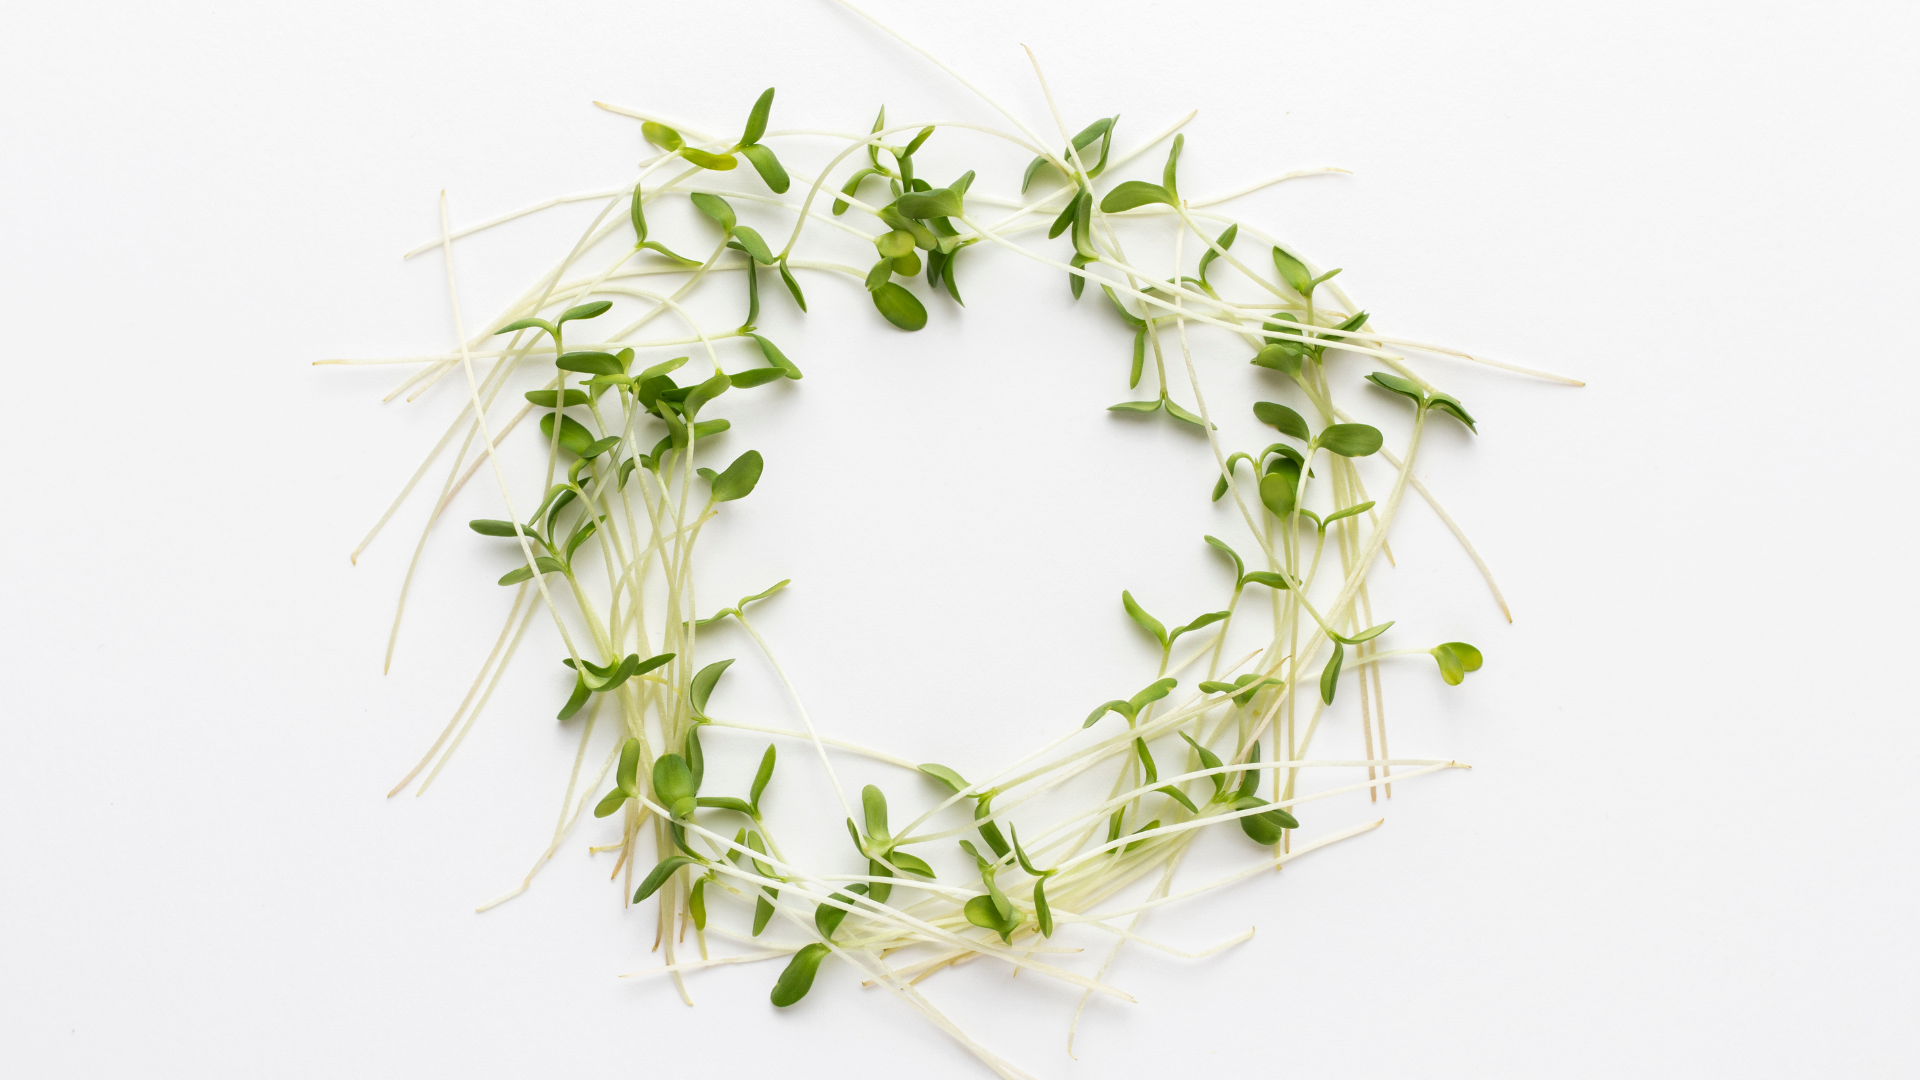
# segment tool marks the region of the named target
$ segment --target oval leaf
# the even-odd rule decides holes
[[[642,127],[643,135],[648,142],[669,152],[681,149],[684,145],[684,141],[677,131],[665,125],[651,121],[644,121]]]
[[[1128,181],[1114,187],[1101,201],[1100,208],[1103,213],[1117,213],[1144,205],[1157,204],[1174,205],[1174,196],[1164,187],[1141,181]]]
[[[1300,414],[1289,407],[1275,403],[1262,401],[1254,404],[1253,409],[1255,417],[1262,422],[1278,429],[1281,433],[1302,440],[1308,440],[1311,436],[1306,422]]]
[[[683,147],[680,151],[681,156],[690,163],[704,169],[715,171],[728,171],[737,167],[738,161],[731,153],[715,154],[689,147]]]
[[[662,860],[647,876],[634,894],[633,902],[639,903],[659,890],[671,875],[681,867],[696,862],[693,858],[683,855],[675,855]]]
[[[884,846],[889,839],[887,805],[884,794],[877,786],[869,784],[864,787],[862,793],[863,814],[868,836]]]
[[[762,758],[750,790],[750,802],[757,807],[760,799],[774,772],[777,759],[777,751],[773,743],[769,745]]]
[[[756,230],[746,226],[736,226],[732,231],[734,242],[757,263],[763,265],[773,265],[776,261],[765,241]]]
[[[613,354],[600,351],[570,351],[559,356],[556,360],[556,365],[559,369],[597,375],[619,375],[623,372],[618,360]]]
[[[558,325],[573,320],[594,318],[604,313],[612,307],[611,301],[601,300],[575,306],[564,311],[554,322]]]
[[[1477,434],[1477,428],[1474,420],[1459,402],[1447,395],[1441,394],[1432,395],[1430,403],[1432,407],[1453,416]]]
[[[652,776],[654,791],[660,802],[670,808],[676,803],[694,798],[696,793],[690,769],[685,759],[678,754],[666,754],[656,760]]]
[[[618,811],[631,796],[626,791],[616,788],[608,792],[595,807],[593,813],[596,818],[604,818]]]
[[[1377,429],[1369,425],[1356,423],[1343,423],[1329,426],[1320,434],[1319,445],[1332,453],[1351,458],[1368,456],[1378,451],[1383,444],[1383,437]]]
[[[1320,680],[1320,693],[1324,703],[1328,705],[1332,704],[1344,658],[1344,645],[1335,641],[1332,656],[1323,670]]]
[[[585,457],[589,456],[588,449],[595,441],[585,427],[570,417],[562,416],[558,441],[561,447],[578,456]],[[540,427],[543,437],[550,442],[554,439],[554,421],[556,414],[548,413],[541,418]]]
[[[829,953],[829,947],[820,943],[813,943],[804,947],[797,952],[779,977],[770,995],[773,1006],[785,1008],[803,999],[810,990],[821,962]]]
[[[1263,347],[1250,363],[1290,375],[1298,376],[1301,372],[1302,364],[1299,347],[1286,344],[1271,344]]]
[[[732,386],[740,388],[749,388],[784,379],[786,374],[777,368],[763,367],[734,373],[729,376]]]
[[[1169,640],[1164,624],[1146,612],[1131,596],[1130,591],[1122,591],[1123,606],[1130,618],[1138,625],[1149,633],[1164,647],[1168,645]]]
[[[623,744],[616,776],[617,789],[628,795],[637,793],[637,767],[642,746],[637,738],[629,738]]]
[[[690,680],[688,696],[693,712],[697,715],[704,715],[710,695],[722,674],[735,661],[728,659],[705,666]]]
[[[933,763],[926,763],[918,766],[919,771],[937,780],[950,789],[953,793],[957,794],[965,789],[968,785],[964,778],[954,770],[945,766]]]
[[[727,232],[731,233],[737,224],[737,218],[729,203],[721,197],[706,193],[693,193],[689,196],[694,206],[703,214],[716,222]]]
[[[1460,660],[1465,671],[1472,672],[1480,670],[1484,659],[1479,649],[1467,643],[1457,641],[1445,643],[1445,647],[1453,651]]]
[[[777,194],[785,193],[790,188],[790,177],[771,149],[763,144],[751,144],[741,147],[738,151],[740,155],[746,158],[770,190]]]
[[[525,392],[524,398],[537,406],[549,408],[581,406],[588,404],[589,398],[585,391],[568,387],[563,394],[555,390],[538,390]]]
[[[1304,296],[1309,295],[1313,287],[1313,278],[1303,263],[1275,245],[1272,251],[1272,259],[1281,278],[1290,287]]]
[[[1261,478],[1259,486],[1261,501],[1266,508],[1277,517],[1284,518],[1294,510],[1296,503],[1296,492],[1297,472],[1281,469],[1270,472]]]
[[[1387,390],[1407,397],[1418,403],[1425,400],[1425,394],[1418,385],[1399,376],[1384,372],[1373,372],[1366,376],[1367,380]]]
[[[927,313],[922,303],[907,289],[895,282],[887,281],[872,290],[873,304],[887,320],[898,328],[909,331],[918,331],[927,324]]]
[[[758,143],[765,132],[772,104],[775,94],[775,89],[770,87],[762,93],[752,108],[742,136],[738,144],[742,146]]]

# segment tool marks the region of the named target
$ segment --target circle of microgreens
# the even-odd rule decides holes
[[[523,564],[497,581],[517,590],[497,643],[445,731],[394,792],[425,774],[423,793],[466,736],[540,609],[562,634],[573,683],[556,719],[580,725],[580,751],[553,841],[512,896],[523,890],[585,810],[619,825],[618,856],[634,903],[658,897],[656,944],[683,998],[683,972],[715,964],[785,958],[770,999],[782,1008],[804,999],[825,961],[836,957],[922,1011],[1002,1075],[1022,1075],[943,1018],[911,985],[942,967],[985,954],[1093,993],[1132,1000],[1102,977],[1126,940],[1176,952],[1132,932],[1141,912],[1245,878],[1372,826],[1296,842],[1301,804],[1459,765],[1389,756],[1379,669],[1387,659],[1426,654],[1449,686],[1482,667],[1480,650],[1460,641],[1382,650],[1391,621],[1375,622],[1367,582],[1410,485],[1440,509],[1412,475],[1425,431],[1438,418],[1475,430],[1472,414],[1411,370],[1394,346],[1465,355],[1385,335],[1298,252],[1249,227],[1181,195],[1179,123],[1128,151],[1116,151],[1117,115],[1045,141],[1016,120],[1013,133],[969,124],[888,124],[885,108],[814,177],[788,170],[765,140],[796,133],[768,132],[774,90],[757,99],[737,140],[717,139],[629,110],[656,151],[635,180],[601,193],[608,204],[565,258],[457,354],[429,358],[397,392],[418,395],[451,371],[465,375],[467,405],[394,504],[459,440],[433,519],[485,460],[499,472],[500,440],[535,412],[547,453],[545,491],[522,515],[501,480],[508,517],[470,521],[471,531],[517,548]],[[693,554],[702,530],[729,503],[752,495],[767,465],[756,450],[710,458],[709,446],[733,426],[708,412],[724,395],[803,376],[800,367],[758,329],[765,274],[805,313],[798,270],[859,279],[881,318],[907,332],[929,325],[927,305],[904,282],[919,278],[960,305],[963,253],[987,242],[1063,272],[1077,300],[1091,278],[1132,336],[1127,386],[1139,387],[1151,356],[1155,394],[1109,406],[1120,413],[1154,414],[1207,438],[1215,458],[1212,499],[1232,498],[1253,549],[1204,536],[1234,572],[1225,605],[1170,627],[1125,590],[1121,609],[1158,646],[1158,670],[1142,690],[1105,702],[1043,746],[979,780],[820,734],[794,694],[805,731],[780,731],[708,712],[731,658],[696,665],[701,629],[731,618],[756,642],[791,696],[793,688],[748,614],[787,581],[704,616],[694,609]],[[812,744],[837,794],[863,874],[825,874],[792,863],[761,808],[779,756],[768,744],[745,797],[704,792],[703,727],[766,732]],[[1240,357],[1299,394],[1308,412],[1267,400],[1250,407],[1280,438],[1256,452],[1220,446],[1186,337],[1190,322],[1228,329],[1245,347]],[[917,170],[916,155],[943,126],[982,132],[1033,151],[1015,201],[975,195],[971,170],[937,187]],[[1201,829],[1231,824],[1262,854],[1249,870],[1174,894],[1171,877]],[[1333,359],[1375,360],[1359,389],[1403,403],[1411,428],[1399,450],[1336,404]],[[834,770],[828,746],[903,768],[907,791],[929,807],[896,831],[881,787],[865,785],[855,808]],[[1359,695],[1367,750],[1360,761],[1309,760],[1306,753],[1345,680]],[[1108,797],[1022,835],[1014,819],[1035,798],[1099,768],[1111,773]],[[1114,221],[1158,217],[1174,224],[1173,277],[1149,273],[1125,254]],[[1112,934],[1112,947],[1092,977],[1048,963],[1045,941],[1070,922]],[[868,238],[876,259],[866,270],[795,256],[807,228],[824,224]],[[744,319],[729,329],[704,326],[686,312],[687,297],[736,273],[744,278]],[[743,957],[708,956],[709,918],[741,921],[728,936],[757,943],[777,915],[796,933]],[[712,227],[666,244],[649,230],[648,208],[684,196]],[[1262,607],[1242,604],[1252,586],[1267,594],[1265,647],[1234,663],[1223,654],[1228,629]],[[791,213],[793,230],[779,249],[738,219],[731,199]],[[1098,185],[1099,178],[1171,137],[1160,181]],[[551,375],[504,423],[495,421],[508,377],[552,362]],[[944,881],[914,849],[957,839],[974,873]],[[1363,767],[1366,780],[1301,796],[1295,789],[1303,768]],[[586,753],[603,715],[623,736],[591,778]],[[1354,462],[1381,454],[1393,470],[1384,498],[1373,499]],[[580,274],[582,257],[625,229],[632,243],[598,272]],[[1146,903],[1103,908],[1122,888],[1151,877],[1158,882]],[[441,240],[456,308],[450,240],[520,214],[452,232],[443,203]],[[617,299],[642,301],[644,313],[617,329],[606,321]],[[688,336],[640,336],[662,314],[685,322]],[[677,959],[675,925],[694,929],[700,960]],[[686,377],[690,355],[640,361],[693,344],[711,371]],[[726,371],[720,349],[738,340],[758,362]],[[1229,298],[1211,275],[1225,265],[1252,298]],[[1186,373],[1193,406],[1174,400],[1173,358]],[[761,183],[720,186],[744,159]],[[929,825],[952,808],[972,811],[962,825]],[[926,955],[898,967],[885,958],[915,945]],[[1016,240],[1045,227],[1049,248]],[[1189,275],[1182,257],[1186,243],[1200,252]]]

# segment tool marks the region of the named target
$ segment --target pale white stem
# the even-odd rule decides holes
[[[1135,905],[1085,916],[1085,920],[1090,922],[1118,917],[1198,896],[1273,870],[1305,854],[1370,831],[1385,823],[1383,818],[1372,822],[1341,831],[1300,846],[1271,860],[1265,860],[1248,868],[1201,886]]]
[[[683,972],[728,965],[750,963],[791,956],[797,948],[689,961],[620,974],[619,978],[643,979],[678,972]]]
[[[764,640],[748,620],[744,612],[736,612],[736,618],[747,631],[766,657],[786,690],[807,731],[808,738],[812,741],[837,797],[847,817],[854,820],[858,817],[848,799],[826,750],[826,744],[819,734],[792,683]]]
[[[1194,209],[1223,203],[1289,180],[1311,176],[1333,174],[1352,175],[1351,170],[1340,167],[1327,166],[1295,170],[1257,182],[1227,194],[1199,200],[1188,200],[1186,204],[1190,209]]]
[[[492,464],[510,520],[515,521],[515,532],[527,567],[537,566],[529,537],[519,523],[519,516],[514,509],[509,486],[486,417],[486,409],[481,400],[479,386],[467,348],[452,254],[447,199],[443,190],[440,201],[440,213],[445,270],[457,339],[461,342],[462,366],[466,374],[475,418],[488,459]],[[549,611],[576,665],[580,663],[580,655],[545,583],[545,575],[536,573],[532,579]]]
[[[917,772],[918,765],[900,757],[837,738],[756,725],[710,717],[711,726],[769,734],[785,738],[804,740],[816,739],[828,745]]]
[[[453,732],[467,709],[471,705],[512,634],[513,627],[527,593],[527,583],[522,582],[516,590],[513,603],[494,646],[477,674],[466,695],[442,732],[416,765],[388,792],[387,797],[391,798],[407,786],[425,767]]]

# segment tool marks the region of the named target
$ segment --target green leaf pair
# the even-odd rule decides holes
[[[1291,288],[1309,301],[1318,285],[1340,273],[1338,268],[1318,276],[1313,276],[1303,263],[1276,245],[1272,250],[1272,258],[1281,279]]]
[[[1266,571],[1246,571],[1244,563],[1236,551],[1224,542],[1208,534],[1202,538],[1211,546],[1227,555],[1233,563],[1235,574],[1235,589],[1236,593],[1251,583],[1263,584],[1276,589],[1286,589],[1291,587],[1283,575]],[[1235,454],[1228,462],[1230,468],[1233,463],[1233,458],[1249,458],[1244,454]]]
[[[1201,769],[1212,769],[1221,767],[1223,763],[1217,754],[1200,744],[1184,732],[1180,732],[1181,736],[1194,751],[1200,762]],[[1210,778],[1215,789],[1216,801],[1224,794],[1226,779],[1225,774],[1214,774]]]
[[[1004,898],[991,892],[973,897],[964,904],[963,913],[970,924],[991,930],[998,934],[1004,942],[1009,942],[1012,933],[1020,927],[1021,921],[1012,913],[1011,906]],[[1004,914],[1000,908],[1004,904],[1008,910]]]
[[[990,790],[974,794],[976,828],[982,838],[995,853],[997,857],[1004,857],[1009,851],[1008,845],[994,821],[986,820],[991,814],[991,801],[994,793]],[[940,764],[928,763],[919,766],[919,771],[937,780],[955,794],[959,794],[969,786],[963,777],[954,770]],[[927,876],[933,876],[929,869]]]
[[[744,616],[744,609],[749,604],[767,598],[790,584],[791,579],[784,579],[772,586],[758,593],[740,599],[734,606],[725,608],[706,618],[695,621],[695,627],[703,627],[720,621],[730,616],[738,618]]]
[[[576,677],[573,692],[556,717],[563,721],[569,719],[585,705],[592,693],[612,691],[632,677],[645,674],[671,661],[675,654],[666,653],[643,660],[633,653],[615,663],[602,666],[583,660],[577,668],[572,657],[561,660],[565,666],[575,669]]]
[[[1118,713],[1128,720],[1129,726],[1133,725],[1142,709],[1149,704],[1165,697],[1178,685],[1177,680],[1171,677],[1159,679],[1126,700],[1115,699],[1104,703],[1096,708],[1083,723],[1083,728],[1091,726],[1109,712]]]
[[[769,188],[777,194],[786,192],[790,184],[790,179],[771,149],[760,143],[765,131],[775,93],[774,88],[768,88],[756,101],[740,139],[732,150],[747,158]]]
[[[1473,418],[1456,399],[1444,394],[1427,394],[1418,384],[1399,376],[1384,372],[1374,372],[1365,377],[1369,381],[1391,392],[1408,398],[1413,401],[1419,410],[1434,408],[1453,416],[1476,434],[1478,428]]]
[[[1483,659],[1481,652],[1472,645],[1462,642],[1447,642],[1430,650],[1438,663],[1443,680],[1449,685],[1460,685],[1467,673],[1477,671],[1482,667]]]
[[[540,329],[558,342],[562,334],[562,327],[566,322],[597,317],[611,308],[611,302],[603,300],[574,306],[565,310],[558,318],[551,322],[537,318],[526,318],[512,322],[494,331],[494,336],[524,329]]]
[[[746,497],[754,490],[762,474],[763,460],[758,451],[750,450],[742,454],[723,471],[710,479],[712,502],[734,501]]]
[[[862,794],[862,810],[866,831],[863,836],[850,819],[846,824],[857,849],[870,860],[870,872],[875,876],[891,876],[892,870],[879,860],[885,860],[900,870],[931,878],[935,876],[933,869],[923,859],[895,849],[895,840],[889,832],[886,797],[876,785],[865,785]],[[876,882],[870,895],[877,901],[884,902],[890,894],[891,885]]]
[[[643,137],[649,142],[665,151],[678,154],[688,162],[700,168],[715,171],[729,171],[737,167],[738,162],[731,152],[716,154],[688,146],[683,138],[675,129],[653,121],[644,121],[642,127]]]
[[[963,913],[970,923],[996,931],[1005,942],[1021,923],[1010,901],[998,885],[996,879],[999,866],[980,855],[970,842],[962,840],[960,847],[974,858],[984,884],[988,890],[986,894],[972,898],[963,906]]]
[[[1276,517],[1285,519],[1297,508],[1302,470],[1299,463],[1289,458],[1281,457],[1270,464],[1266,473],[1259,481],[1258,491],[1263,506]]]
[[[1169,651],[1180,636],[1224,620],[1229,617],[1230,612],[1223,610],[1202,614],[1186,624],[1169,630],[1157,619],[1145,611],[1131,596],[1130,591],[1122,591],[1123,606],[1131,619],[1155,638],[1162,648],[1163,654]]]
[[[1310,447],[1323,448],[1334,454],[1347,457],[1365,457],[1377,452],[1383,444],[1381,432],[1369,425],[1354,423],[1329,424],[1317,437],[1312,436],[1304,418],[1295,410],[1277,403],[1261,401],[1252,406],[1256,418],[1287,435],[1310,443]]]
[[[1143,739],[1136,738],[1133,743],[1136,754],[1141,763],[1147,786],[1156,785],[1158,778],[1156,764],[1149,748]],[[1169,796],[1193,813],[1198,814],[1198,808],[1190,797],[1177,787],[1165,784],[1154,789]]]
[[[1157,399],[1123,402],[1108,407],[1109,411],[1136,413],[1151,413],[1164,409],[1169,416],[1184,423],[1204,429],[1211,426],[1199,416],[1191,412],[1172,400],[1163,390]]]
[[[1238,818],[1243,832],[1257,843],[1270,846],[1279,843],[1283,836],[1283,830],[1299,828],[1299,822],[1287,809],[1277,808],[1271,810]],[[1240,811],[1268,805],[1267,801],[1246,793],[1229,804],[1233,810]]]
[[[1284,681],[1273,677],[1261,677],[1251,672],[1238,676],[1233,682],[1215,681],[1203,681],[1198,686],[1203,692],[1230,694],[1235,704],[1243,707],[1247,705],[1260,690],[1270,687],[1281,687],[1285,685]]]
[[[1345,646],[1352,645],[1357,646],[1378,636],[1393,625],[1393,620],[1364,629],[1351,636],[1344,636],[1330,629],[1326,631],[1334,643],[1332,655],[1321,674],[1319,686],[1323,703],[1330,706],[1333,702],[1338,680],[1344,660]]]
[[[1101,143],[1098,161],[1086,170],[1087,178],[1098,177],[1104,170],[1108,157],[1113,129],[1118,120],[1118,115],[1095,121],[1072,138],[1073,151],[1083,151],[1097,139]],[[1040,170],[1049,164],[1047,157],[1040,156],[1033,159],[1025,171],[1020,192],[1025,193]],[[1063,151],[1059,158],[1063,162],[1071,162],[1074,154]]]
[[[1141,181],[1128,181],[1115,186],[1101,201],[1100,208],[1103,213],[1116,213],[1146,205],[1161,204],[1178,207],[1179,202],[1176,179],[1178,159],[1184,147],[1184,135],[1176,135],[1163,171],[1163,181],[1159,186]]]

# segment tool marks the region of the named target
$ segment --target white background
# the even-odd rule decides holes
[[[1392,329],[1587,378],[1577,391],[1434,360],[1424,367],[1479,415],[1482,435],[1439,432],[1420,471],[1490,558],[1517,616],[1509,627],[1424,505],[1408,506],[1386,578],[1412,635],[1479,643],[1488,667],[1453,691],[1413,664],[1390,674],[1396,753],[1460,757],[1477,767],[1399,786],[1382,829],[1142,928],[1188,949],[1258,925],[1254,941],[1204,963],[1130,951],[1111,973],[1141,1004],[1096,1003],[1071,1061],[1061,1042],[1074,994],[979,965],[927,986],[969,1030],[1040,1076],[1128,1077],[1181,1066],[1315,1076],[1910,1076],[1917,1053],[1910,655],[1914,245],[1915,15],[1903,5],[886,3],[875,8],[1050,133],[1020,42],[1038,51],[1073,126],[1119,111],[1122,147],[1197,107],[1181,177],[1196,196],[1313,164],[1355,170],[1266,190],[1237,210],[1316,256]],[[436,352],[453,342],[439,256],[395,257],[432,233],[442,187],[462,221],[630,178],[638,129],[588,103],[618,100],[730,131],[764,85],[780,87],[773,125],[863,129],[881,100],[896,118],[991,120],[987,110],[928,65],[830,3],[43,5],[11,11],[0,81],[8,419],[0,428],[11,586],[0,663],[0,1071],[23,1076],[533,1076],[744,1067],[743,1051],[790,1076],[908,1067],[928,1076],[986,1075],[900,1005],[828,968],[804,1006],[775,1014],[764,964],[701,975],[688,1011],[664,982],[613,979],[651,964],[649,912],[622,910],[590,822],[520,900],[480,917],[471,907],[515,882],[547,838],[572,750],[550,714],[566,683],[537,633],[469,743],[426,799],[381,797],[443,724],[503,617],[500,556],[454,528],[431,539],[392,675],[379,671],[392,600],[426,507],[415,500],[355,568],[345,557],[438,432],[453,397],[379,406],[395,370],[311,368],[314,358]],[[1122,396],[1127,334],[1094,300],[1071,306],[1058,273],[982,251],[925,334],[889,331],[852,286],[817,277],[804,321],[772,296],[766,324],[809,375],[729,413],[770,462],[761,490],[715,525],[705,597],[732,597],[793,576],[760,620],[824,727],[910,755],[984,770],[1139,682],[1152,661],[1115,600],[1128,587],[1169,620],[1213,606],[1225,585],[1198,534],[1227,528],[1196,442],[1101,411]],[[527,278],[586,217],[565,211],[457,249],[476,312]],[[793,723],[744,638],[716,635],[715,655],[742,655],[734,706],[770,724]],[[1018,160],[961,136],[935,137],[940,176],[981,160],[980,190],[1009,191]],[[780,812],[835,822],[798,751],[776,784]],[[737,784],[761,743],[714,739],[715,775]],[[494,516],[498,497],[477,483],[451,516]],[[1222,400],[1242,400],[1240,361],[1219,359]],[[1354,718],[1336,712],[1327,747],[1353,742]],[[1356,822],[1378,809],[1353,799],[1326,816]],[[795,142],[790,161],[816,166],[825,144]],[[898,804],[931,794],[895,777]]]

